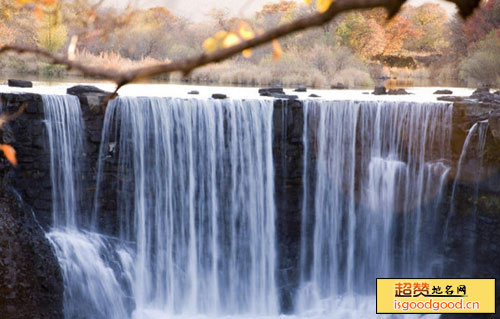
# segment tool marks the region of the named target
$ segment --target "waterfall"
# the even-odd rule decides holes
[[[476,216],[480,182],[483,175],[483,160],[489,123],[488,121],[481,121],[473,125],[467,134],[458,163],[456,175],[452,187],[450,199],[450,206],[445,224],[444,233],[444,241],[447,242],[449,247],[454,247],[459,251],[467,251],[467,258],[462,261],[462,269],[463,275],[468,275],[473,276],[473,271],[475,267],[475,243],[473,237],[468,241],[464,241],[450,231],[451,228],[455,232],[464,232],[466,229],[459,229],[464,225],[475,233],[477,222]],[[458,212],[456,210],[457,203],[465,196],[456,196],[459,194],[468,194],[469,199],[469,204],[461,207],[470,206],[470,210]],[[454,225],[457,221],[458,225]],[[443,269],[444,273],[447,270]]]
[[[81,203],[86,199],[81,177],[85,169],[84,160],[86,151],[84,126],[78,98],[68,96],[43,96],[45,121],[50,149],[51,178],[53,190],[53,227],[47,236],[53,245],[62,269],[65,286],[65,318],[109,318],[152,319],[178,317],[277,318],[280,314],[279,290],[276,284],[276,273],[289,270],[278,269],[274,167],[273,160],[273,100],[211,100],[164,98],[117,98],[107,105],[100,149],[93,212],[83,211]],[[443,232],[448,223],[442,223],[438,213],[444,205],[443,191],[450,175],[452,104],[431,103],[329,101],[304,101],[304,167],[300,253],[300,287],[296,292],[295,317],[375,318],[375,278],[380,277],[427,277],[439,274]],[[484,139],[484,124],[479,124],[470,131],[456,176],[465,174],[469,149],[476,137]],[[288,143],[285,124],[283,140],[276,141],[284,154]],[[282,157],[274,162],[286,166],[289,158]],[[282,118],[296,116],[283,108]],[[452,193],[458,192],[460,185],[454,184]]]
[[[81,214],[79,214],[79,203],[81,199],[81,184],[78,177],[82,170],[81,156],[83,152],[83,136],[84,126],[79,101],[77,97],[73,96],[54,96],[44,95],[42,98],[44,107],[45,123],[49,143],[50,153],[50,169],[51,173],[53,225],[56,227],[64,227],[76,229],[78,225],[77,220]]]
[[[276,268],[274,182],[272,158],[272,101],[193,100],[159,98],[120,98],[111,102],[107,109],[99,162],[98,191],[96,202],[106,196],[106,179],[112,178],[119,188],[116,197],[119,229],[115,232],[122,242],[128,242],[135,253],[131,289],[135,303],[134,318],[163,317],[167,315],[272,315],[278,313],[278,301],[275,283]],[[100,223],[106,214],[101,208],[96,208],[94,229],[102,228]],[[105,174],[113,170],[112,177]]]
[[[50,150],[50,161],[52,188],[53,229],[46,235],[54,248],[62,269],[65,287],[64,296],[64,310],[66,318],[114,318],[119,319],[127,317],[126,299],[122,292],[128,279],[119,277],[129,272],[131,256],[127,250],[120,244],[98,234],[84,232],[87,223],[80,209],[82,199],[82,175],[84,144],[84,126],[78,98],[73,96],[42,96],[44,106],[45,122]]]
[[[442,193],[450,168],[446,160],[450,152],[451,124],[451,105],[435,103],[371,102],[342,101],[336,102],[312,102],[306,102],[304,136],[306,156],[304,181],[314,180],[313,193],[307,194],[303,210],[303,226],[313,224],[312,232],[303,232],[302,255],[313,257],[301,259],[302,283],[297,299],[297,309],[301,313],[316,311],[338,315],[343,318],[373,317],[375,285],[376,277],[405,277],[430,276],[429,269],[437,252],[432,241],[439,232],[437,209],[441,203]],[[368,308],[363,311],[364,296],[368,296]],[[310,126],[317,127],[315,131],[310,130]]]

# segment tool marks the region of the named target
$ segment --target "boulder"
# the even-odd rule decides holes
[[[322,97],[316,94],[310,94],[309,97],[313,98],[317,98]]]
[[[383,95],[387,94],[387,92],[385,86],[376,86],[374,92],[371,94],[378,95]]]
[[[282,87],[274,87],[272,88],[262,88],[258,91],[261,96],[271,96],[274,94],[285,94],[285,93]]]
[[[107,95],[112,94],[111,92],[107,92],[101,89],[94,86],[86,85],[78,85],[67,89],[67,94],[72,95],[78,96],[90,93]]]
[[[401,89],[388,89],[390,90],[386,93],[389,95],[408,95],[411,93],[408,93],[405,89],[399,88]]]
[[[475,95],[481,95],[490,94],[490,89],[485,87],[486,88],[478,88],[474,91],[472,95],[474,96]]]
[[[227,95],[218,93],[216,93],[212,95],[212,98],[215,99],[227,99]]]
[[[199,95],[199,91],[194,90],[187,93],[190,95]]]
[[[331,89],[343,90],[349,88],[343,84],[339,82],[333,85],[331,85]]]
[[[463,97],[453,96],[439,96],[441,97],[437,97],[438,102],[439,101],[456,102],[460,102],[464,101],[464,99]]]
[[[293,91],[297,92],[307,92],[307,90],[306,86],[302,85],[300,86]]]
[[[453,94],[453,91],[445,89],[443,90],[438,90],[433,93],[433,94],[438,95],[449,95]]]
[[[33,86],[32,82],[31,81],[12,79],[8,79],[8,86],[11,87],[28,88],[32,88]]]

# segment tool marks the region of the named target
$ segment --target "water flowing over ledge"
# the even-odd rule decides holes
[[[84,95],[76,99],[68,96],[44,97],[45,105],[41,110],[34,94],[27,107],[28,122],[42,114],[46,139],[40,142],[38,129],[26,131],[37,138],[24,140],[32,145],[28,154],[49,154],[44,162],[51,178],[35,187],[23,184],[23,180],[43,178],[43,173],[20,170],[16,183],[27,202],[37,207],[36,213],[43,221],[46,204],[40,200],[48,197],[50,213],[50,238],[64,274],[66,318],[148,318],[179,317],[276,318],[286,313],[290,318],[374,318],[374,278],[378,276],[455,276],[465,273],[459,258],[472,248],[482,247],[467,260],[469,277],[491,273],[497,245],[482,234],[495,234],[495,221],[485,215],[498,193],[488,179],[496,174],[491,165],[494,157],[493,125],[478,123],[473,116],[468,127],[460,120],[464,107],[456,104],[374,101],[217,100],[165,98],[120,98],[107,107],[105,116],[99,98]],[[22,146],[19,150],[21,166],[40,167],[25,156],[27,151]],[[8,96],[8,100],[22,102],[25,96]]]
[[[115,181],[117,185],[119,240],[121,244],[115,247],[99,234],[100,209],[96,207],[93,225],[86,225],[93,233],[54,233],[49,237],[56,242],[57,252],[62,261],[66,279],[72,283],[66,302],[66,310],[69,317],[74,317],[81,311],[83,292],[88,293],[86,313],[95,317],[106,317],[122,318],[131,308],[135,318],[149,317],[149,313],[162,313],[166,315],[278,315],[278,308],[274,274],[275,268],[274,192],[271,142],[272,103],[264,101],[209,101],[159,98],[119,98],[108,106],[104,126],[102,146],[100,150],[97,200],[100,196],[107,160],[114,155],[118,162]],[[74,142],[60,147],[71,148],[65,153],[75,153]],[[87,264],[89,259],[94,260],[92,267]],[[68,120],[68,128],[76,127]],[[73,196],[70,189],[66,197]]]

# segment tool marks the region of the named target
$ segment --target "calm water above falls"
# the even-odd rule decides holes
[[[65,285],[65,310],[67,318],[158,318],[183,317],[277,318],[280,314],[278,289],[276,285],[277,259],[274,189],[272,100],[217,100],[161,98],[119,98],[108,105],[100,154],[96,204],[105,191],[106,179],[113,175],[118,191],[117,236],[105,235],[99,222],[105,213],[97,204],[91,221],[79,219],[77,202],[79,187],[75,173],[80,169],[72,157],[81,152],[80,140],[84,131],[77,98],[58,96],[44,99],[51,154],[52,181],[59,191],[54,194],[54,230],[47,235],[54,245],[64,273]],[[430,244],[441,235],[435,225],[436,212],[442,203],[442,192],[450,170],[448,161],[451,124],[451,106],[445,103],[321,101],[309,101],[304,104],[305,126],[304,133],[305,165],[300,274],[300,286],[294,302],[295,313],[290,318],[375,318],[374,278],[388,276],[429,276],[440,272],[440,252]]]

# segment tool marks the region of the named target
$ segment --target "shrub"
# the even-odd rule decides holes
[[[478,43],[477,47],[464,59],[460,66],[460,77],[466,80],[472,79],[481,84],[492,85],[499,84],[500,74],[500,37],[497,33],[497,31],[492,31],[485,39]]]

